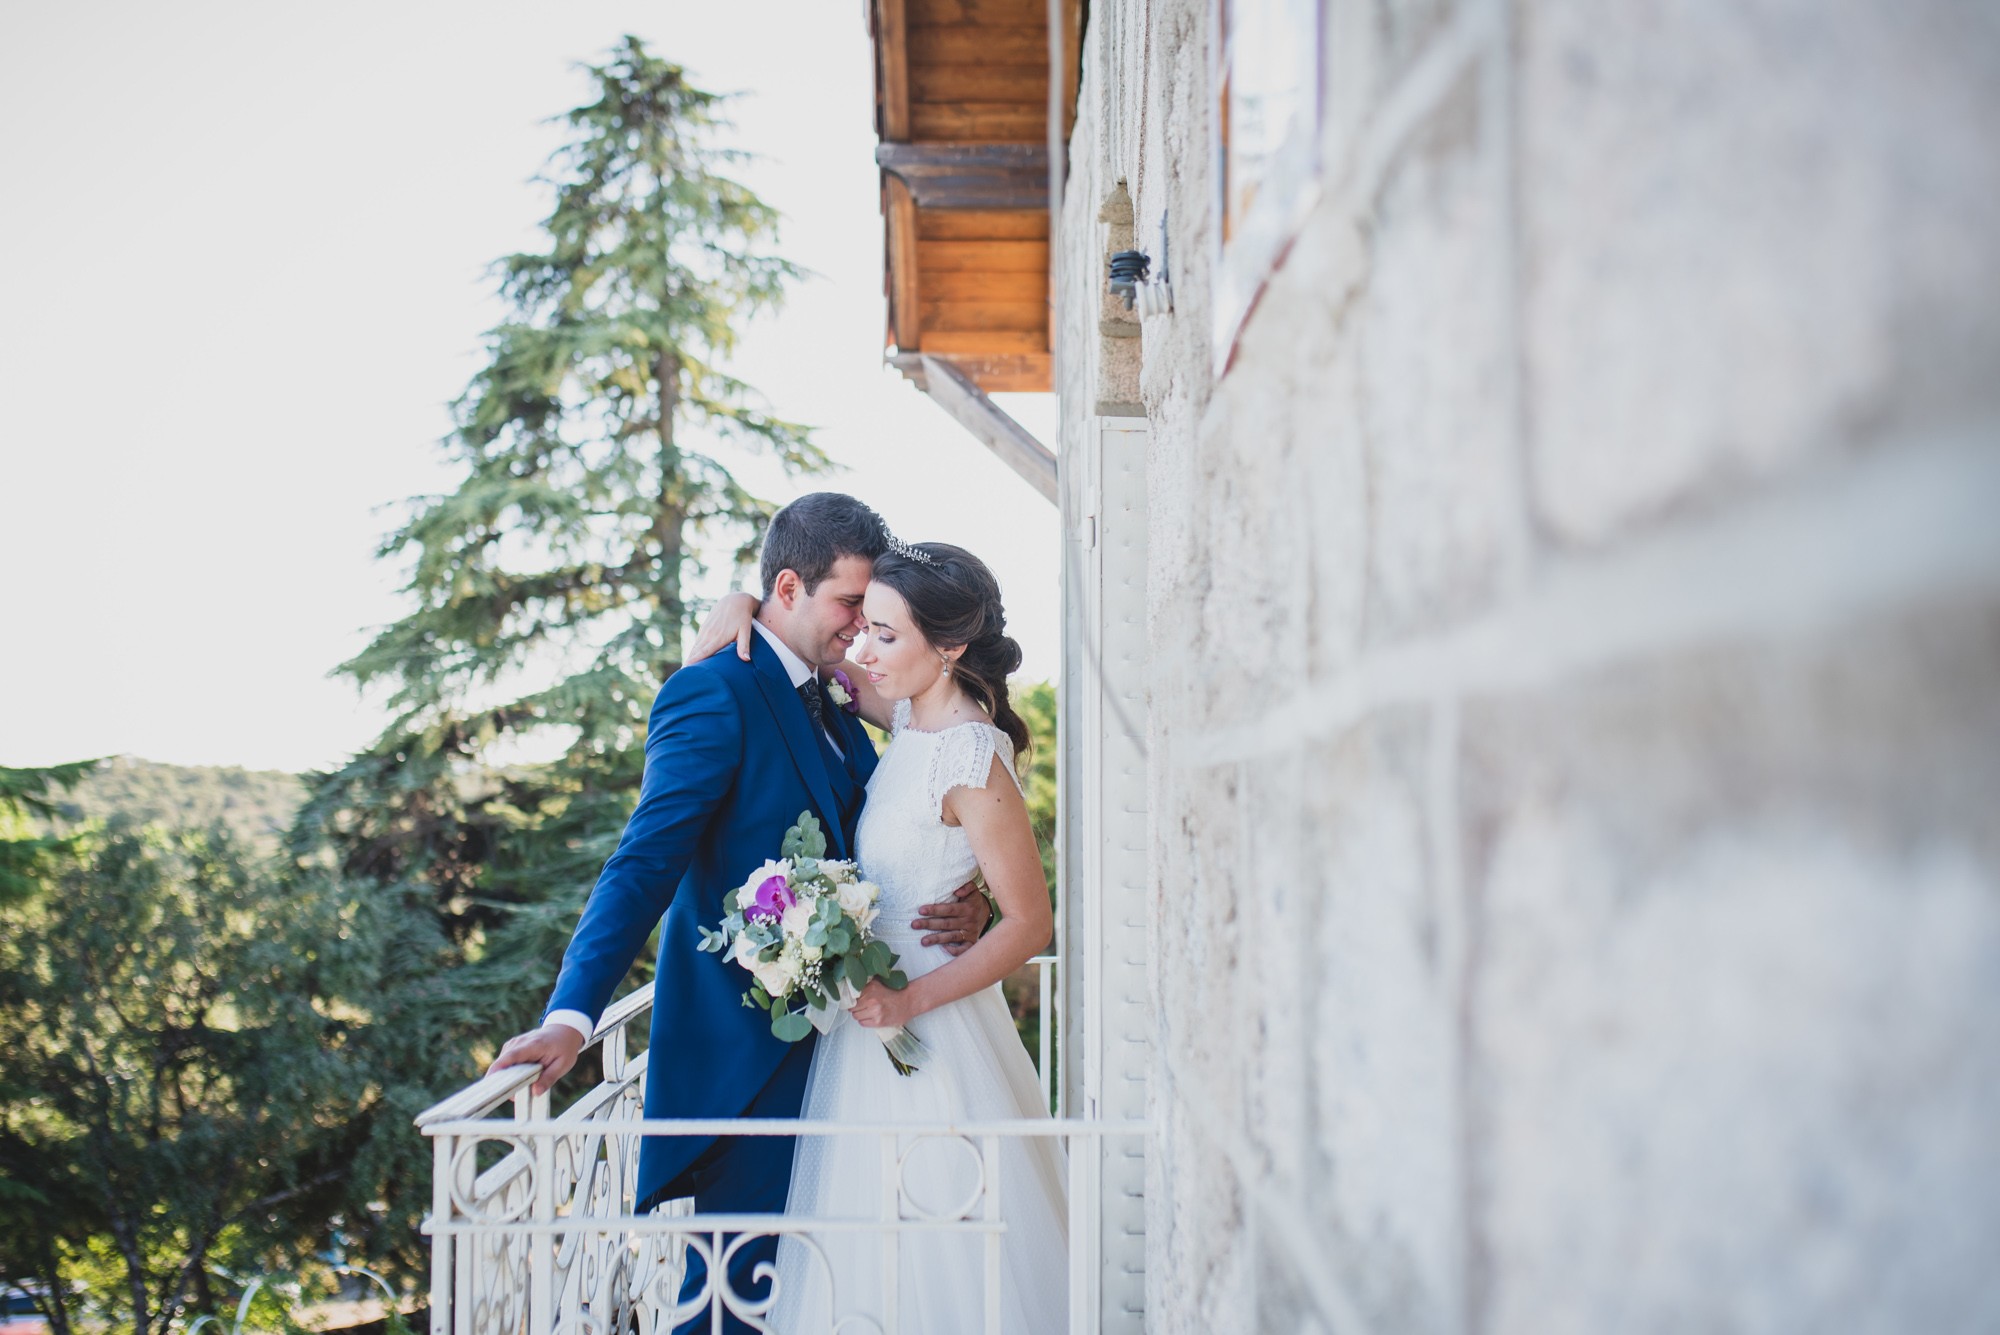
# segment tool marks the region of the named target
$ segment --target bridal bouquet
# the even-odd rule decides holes
[[[724,900],[725,915],[717,930],[702,928],[701,950],[725,955],[748,971],[754,979],[743,1004],[770,1012],[772,1033],[785,1042],[798,1042],[817,1027],[823,1034],[873,977],[898,990],[908,984],[888,946],[870,935],[880,889],[860,878],[852,861],[824,858],[826,840],[816,816],[806,811],[785,835],[779,860],[768,861]],[[875,1029],[895,1070],[907,1077],[929,1055],[921,1042],[905,1028]]]

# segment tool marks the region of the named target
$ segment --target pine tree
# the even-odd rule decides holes
[[[777,305],[799,269],[771,253],[777,214],[729,173],[746,155],[720,144],[724,103],[628,35],[592,73],[596,96],[564,117],[573,134],[545,178],[555,197],[542,246],[496,265],[510,317],[490,334],[486,362],[455,406],[456,429],[444,445],[463,478],[449,494],[421,499],[380,556],[408,564],[411,610],[339,670],[363,686],[383,687],[396,717],[378,740],[339,770],[317,776],[290,839],[298,867],[323,866],[435,920],[431,953],[402,959],[400,991],[383,1009],[400,1017],[375,1036],[409,1103],[446,1087],[537,1013],[581,904],[637,796],[649,702],[677,663],[694,608],[687,589],[709,560],[749,561],[773,508],[733,477],[722,450],[766,450],[794,473],[827,466],[808,429],[764,411],[752,389],[723,370],[746,320]],[[398,1218],[414,1218],[428,1168],[406,1125],[385,1114],[370,1162]],[[494,760],[553,736],[563,748],[554,762],[504,765]]]
[[[794,472],[826,466],[807,429],[760,409],[750,388],[721,369],[748,317],[777,305],[799,269],[766,251],[777,215],[728,171],[746,155],[717,143],[723,102],[628,35],[593,75],[598,96],[565,116],[574,133],[547,176],[555,198],[543,249],[507,257],[496,267],[512,316],[492,333],[487,361],[459,402],[447,452],[465,473],[454,492],[425,500],[381,549],[385,558],[410,562],[413,609],[340,670],[362,685],[386,684],[397,719],[373,747],[318,786],[308,824],[340,831],[350,867],[386,881],[421,874],[460,927],[492,925],[473,900],[530,901],[551,880],[568,892],[587,882],[635,787],[648,704],[675,665],[690,615],[687,582],[717,549],[734,562],[750,560],[772,508],[738,483],[716,447],[726,441],[770,451]],[[551,767],[485,774],[479,764],[503,743],[563,726],[574,731],[562,760]],[[554,818],[583,844],[524,838]]]

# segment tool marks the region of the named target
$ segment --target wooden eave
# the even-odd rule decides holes
[[[878,153],[886,238],[887,343],[907,366],[912,353],[947,361],[980,391],[1048,391],[1052,385],[1048,164],[1049,42],[1047,0],[868,0],[876,63]],[[1071,52],[1081,0],[1064,0]],[[1065,82],[1063,105],[1074,107],[1074,77]]]

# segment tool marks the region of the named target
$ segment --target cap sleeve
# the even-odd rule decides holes
[[[990,775],[993,758],[998,754],[1006,771],[1019,788],[1019,780],[1014,768],[1012,741],[996,728],[981,722],[951,728],[938,736],[931,757],[928,792],[931,809],[941,817],[943,799],[954,787],[984,788]]]

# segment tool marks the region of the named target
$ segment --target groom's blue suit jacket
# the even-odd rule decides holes
[[[804,810],[820,817],[832,857],[851,856],[854,828],[876,752],[858,720],[839,710],[826,711],[845,761],[819,740],[778,656],[755,634],[749,664],[728,651],[682,668],[659,690],[651,712],[641,796],[615,851],[602,870],[567,949],[547,1010],[573,1009],[598,1018],[656,923],[662,923],[645,1099],[648,1117],[732,1117],[744,1111],[774,1073],[788,1046],[770,1033],[770,1016],[741,1002],[752,979],[740,966],[699,949],[700,929],[720,924],[723,899],[766,860],[780,856],[783,836]],[[643,1205],[684,1171],[709,1141],[649,1137],[642,1147],[636,1200]]]

